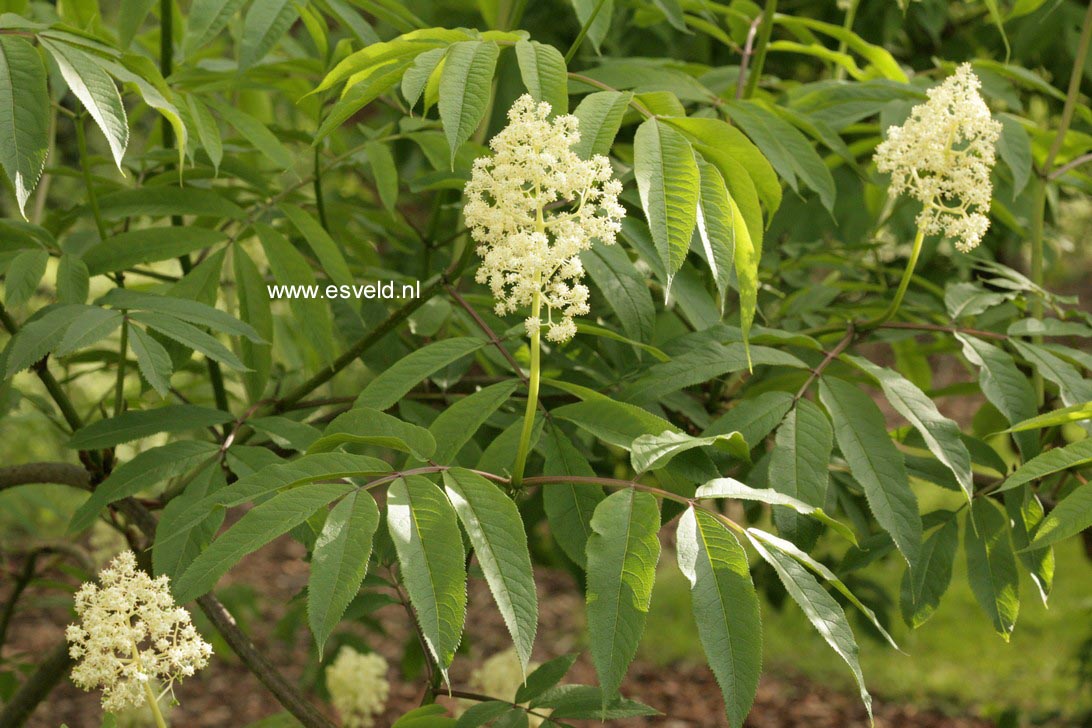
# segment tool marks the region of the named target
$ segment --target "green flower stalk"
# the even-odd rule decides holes
[[[878,146],[874,157],[878,171],[891,175],[890,195],[905,194],[923,203],[917,218],[918,228],[908,263],[892,303],[879,318],[865,325],[877,325],[893,318],[901,304],[912,276],[926,235],[939,234],[954,241],[957,251],[969,252],[979,245],[990,224],[987,214],[992,196],[991,172],[996,160],[995,147],[1001,132],[1001,124],[994,119],[979,92],[980,82],[969,64],[963,64],[945,81],[927,92],[928,100],[914,107],[904,125],[887,129],[887,139]]]
[[[572,149],[580,140],[577,118],[562,114],[550,120],[551,106],[525,95],[516,101],[508,113],[509,124],[489,142],[494,154],[476,159],[466,190],[465,219],[483,262],[476,273],[477,282],[489,285],[496,301],[495,312],[500,316],[530,307],[530,315],[524,322],[530,340],[531,362],[527,408],[513,475],[513,486],[520,484],[530,446],[539,388],[541,332],[545,326],[545,339],[559,344],[572,338],[577,331],[574,317],[589,314],[588,289],[581,281],[584,271],[579,255],[597,240],[607,245],[614,243],[625,210],[617,200],[622,188],[605,156],[596,155],[584,160]]]

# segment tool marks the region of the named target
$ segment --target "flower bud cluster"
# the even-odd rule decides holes
[[[175,604],[166,575],[153,579],[138,568],[132,551],[123,551],[99,575],[101,586],[90,582],[83,584],[75,596],[75,610],[80,620],[79,624],[69,625],[66,631],[70,654],[77,662],[70,675],[74,683],[85,690],[102,689],[102,706],[113,713],[145,702],[145,686],[160,682],[170,689],[173,681],[190,676],[207,665],[212,649],[200,636],[192,624],[189,613]]]
[[[995,147],[1001,132],[1001,124],[992,118],[989,109],[979,93],[980,82],[969,64],[962,64],[952,76],[927,92],[929,100],[914,107],[903,126],[888,128],[887,139],[876,148],[875,159],[878,171],[891,174],[890,194],[907,194],[924,205],[917,218],[918,225],[928,234],[941,234],[954,240],[957,249],[968,252],[978,246],[989,225],[988,211],[992,194],[990,174],[996,160]]]
[[[547,102],[537,103],[527,94],[515,101],[508,114],[509,124],[489,142],[494,154],[477,159],[466,189],[465,219],[483,261],[477,273],[477,282],[489,285],[496,300],[495,312],[501,316],[532,305],[536,298],[547,307],[547,322],[533,315],[525,321],[529,335],[546,324],[546,338],[559,343],[569,339],[577,332],[573,317],[588,314],[588,289],[581,281],[584,271],[579,255],[597,240],[613,245],[625,212],[617,200],[623,186],[613,177],[609,160],[599,154],[585,161],[571,149],[580,140],[577,117],[565,114],[548,120],[551,108]]]
[[[327,688],[333,704],[346,728],[370,728],[375,725],[375,718],[384,711],[390,692],[390,685],[387,679],[388,664],[383,657],[375,653],[362,654],[347,645],[340,649],[336,658],[325,670]]]

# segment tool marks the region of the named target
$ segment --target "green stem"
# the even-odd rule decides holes
[[[528,386],[528,395],[522,430],[512,477],[512,489],[518,488],[522,481],[527,458],[529,454],[538,402],[540,379],[540,358],[541,354],[540,335],[540,328],[536,327],[530,334],[530,353],[531,359]],[[536,292],[533,298],[531,316],[534,320],[540,317],[541,300],[540,294]]]
[[[777,0],[767,0],[763,13],[763,20],[758,32],[758,40],[752,65],[745,89],[744,98],[751,98],[758,88],[766,57],[769,43],[772,33],[777,6]]]
[[[128,340],[128,330],[129,324],[128,317],[124,316],[122,321],[119,348],[117,373],[115,391],[114,416],[116,417],[123,413],[124,406],[124,388],[127,362]]]
[[[564,59],[567,66],[570,63],[578,50],[605,3],[606,0],[599,0],[592,12],[582,26],[576,38],[566,53]]]
[[[164,79],[168,78],[173,70],[173,0],[160,0],[160,72]],[[174,141],[173,130],[168,120],[164,117],[161,122],[163,144],[164,148],[172,148]]]
[[[83,122],[84,118],[82,114],[75,121],[75,126],[82,173],[93,215],[101,242],[105,242],[108,236],[107,231],[100,209],[92,178],[85,131]]]
[[[159,708],[158,702],[151,687],[150,682],[144,681],[144,688],[146,701],[153,715],[157,728],[168,728]]]
[[[329,232],[330,229],[327,217],[324,198],[321,161],[321,150],[317,145],[314,149],[314,171],[313,188],[319,220],[322,227]]]
[[[851,33],[860,0],[850,0],[850,5],[846,13],[843,25],[843,29]],[[834,71],[834,78],[838,80],[844,80],[846,73],[845,67],[836,63]],[[838,53],[843,55],[847,50],[847,41],[844,39],[839,42]]]
[[[1047,182],[1044,177],[1034,180],[1034,194],[1029,235],[1031,247],[1030,264],[1030,275],[1033,282],[1041,288],[1044,280],[1044,244],[1043,235],[1045,218]],[[1044,381],[1038,369],[1034,368],[1032,375],[1032,382],[1037,404],[1041,407],[1045,400]],[[1043,297],[1039,294],[1035,294],[1030,297],[1030,312],[1033,318],[1042,319],[1044,311]],[[1033,343],[1042,343],[1042,337],[1033,337]]]
[[[888,308],[877,318],[861,323],[858,328],[864,330],[875,328],[885,323],[893,318],[900,307],[913,275],[923,244],[925,231],[923,226],[919,226],[913,244],[911,254],[904,271],[894,298]]]

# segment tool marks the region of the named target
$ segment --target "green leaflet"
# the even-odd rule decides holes
[[[734,536],[710,513],[690,507],[682,514],[677,531],[677,552],[679,567],[691,584],[692,609],[704,650],[724,697],[729,724],[734,728],[742,725],[754,701],[761,669],[761,629],[758,600],[751,578],[746,554]]]
[[[409,453],[421,460],[428,460],[435,453],[436,441],[428,430],[374,409],[357,407],[339,415],[328,425],[322,437],[314,441],[307,449],[307,453],[311,454],[331,451],[344,444],[368,444]]]
[[[628,386],[623,397],[630,402],[651,402],[682,388],[699,384],[728,373],[747,370],[750,363],[806,368],[806,364],[795,356],[777,349],[762,346],[746,347],[740,343],[723,344],[713,341],[702,347],[693,349],[676,356],[669,362],[654,365],[639,379]]]
[[[152,550],[153,569],[156,576],[167,575],[173,582],[210,543],[224,520],[224,510],[216,509],[208,512],[204,520],[187,530],[183,538],[177,538],[165,543],[155,540]],[[156,530],[157,535],[173,532],[176,516],[190,507],[196,502],[226,485],[226,473],[215,461],[204,467],[190,482],[182,493],[170,500],[160,515]]]
[[[187,108],[194,124],[198,140],[208,156],[217,175],[223,156],[223,146],[220,130],[217,122],[206,105],[193,94],[186,96]]]
[[[81,450],[104,449],[162,432],[175,433],[201,429],[231,421],[231,413],[194,405],[169,405],[155,409],[126,411],[117,416],[92,423],[77,431],[67,443],[68,448]]]
[[[586,544],[592,533],[591,520],[597,506],[605,497],[601,486],[569,483],[555,483],[544,487],[543,492],[544,505],[552,536],[560,547],[571,560],[582,568],[587,569]],[[553,475],[569,475],[583,477],[592,477],[596,475],[588,462],[566,435],[555,427],[550,427],[543,447],[545,464],[543,473]]]
[[[440,80],[439,93],[439,113],[450,148],[450,162],[453,170],[457,152],[462,143],[468,140],[483,119],[491,94],[493,76],[500,50],[495,42],[463,41],[453,44],[448,50]]]
[[[899,650],[898,645],[877,617],[875,613],[850,591],[843,581],[836,576],[830,569],[791,542],[759,529],[751,527],[746,530],[749,537],[760,541],[780,552],[793,558],[830,584],[861,612],[892,647]]]
[[[771,217],[781,204],[782,188],[773,167],[756,145],[740,130],[723,120],[695,117],[678,117],[664,121],[683,132],[693,141],[714,152],[705,158],[718,166],[726,182],[731,182],[735,175],[736,166],[727,167],[722,163],[724,158],[735,162],[744,168],[759,196],[767,209],[767,218]]]
[[[416,105],[430,79],[440,66],[447,52],[446,46],[428,50],[418,54],[402,76],[401,83],[401,91],[407,102],[411,111]]]
[[[285,203],[280,206],[281,210],[303,236],[318,260],[322,269],[336,285],[351,285],[354,280],[340,248],[330,235],[315,218],[297,206]]]
[[[599,439],[614,446],[629,449],[633,441],[641,435],[661,433],[666,431],[679,432],[679,429],[667,421],[636,406],[604,398],[580,402],[563,406],[552,411],[555,417],[573,422]]]
[[[480,349],[486,342],[478,339],[466,337],[458,337],[438,341],[415,351],[388,368],[371,381],[356,399],[355,407],[368,407],[378,410],[386,410],[398,402],[403,396],[424,379],[450,364]]]
[[[613,15],[614,0],[569,0],[574,8],[579,23],[582,28],[588,27],[587,36],[598,53],[603,42],[610,28]]]
[[[551,45],[532,41],[518,41],[515,47],[517,59],[522,79],[528,91],[536,101],[544,101],[550,104],[553,114],[566,114],[568,110],[567,70],[565,60],[559,51]]]
[[[254,0],[245,15],[241,40],[239,65],[241,69],[246,69],[263,58],[281,38],[299,17],[299,10],[293,0]]]
[[[922,527],[916,498],[910,486],[902,455],[888,436],[883,416],[869,396],[853,384],[831,377],[823,377],[820,384],[820,398],[832,417],[836,439],[854,477],[862,487],[870,507],[879,525],[891,535],[912,570],[916,567],[921,549]]]
[[[89,272],[87,267],[81,259],[69,254],[61,254],[59,261],[56,277],[56,287],[58,303],[74,303],[81,304],[85,302],[89,293]]]
[[[207,103],[250,144],[255,150],[260,152],[273,162],[278,169],[287,170],[293,166],[295,157],[273,133],[264,122],[230,105],[222,103],[206,96]]]
[[[1013,201],[1017,198],[1029,181],[1032,169],[1032,151],[1030,138],[1023,126],[1016,118],[1008,114],[999,114],[995,117],[1002,123],[1002,133],[998,141],[997,147],[999,155],[1011,171],[1013,178]]]
[[[172,442],[140,453],[114,470],[106,480],[99,484],[88,499],[74,513],[68,528],[70,534],[79,533],[92,525],[102,509],[112,503],[135,494],[189,469],[198,462],[212,457],[220,450],[216,444],[202,441],[185,440]]]
[[[1080,467],[1092,463],[1092,438],[1086,438],[1077,442],[1058,448],[1052,449],[1026,462],[1008,477],[996,492],[1008,491],[1046,476],[1070,468]]]
[[[456,42],[467,40],[469,36],[465,30],[437,28],[429,28],[410,31],[392,40],[372,44],[342,60],[323,80],[312,93],[320,93],[350,78],[389,61],[408,60],[430,49],[446,47]]]
[[[50,100],[46,85],[46,71],[36,49],[25,38],[6,34],[0,36],[0,162],[14,188],[20,213],[26,218],[25,206],[31,192],[37,185],[45,165],[49,142]]]
[[[459,400],[443,411],[429,427],[429,431],[437,444],[433,459],[442,464],[452,464],[456,456],[492,414],[505,403],[520,384],[517,380],[513,379],[492,385]]]
[[[249,448],[237,445],[228,450],[228,458],[233,470],[240,471],[240,463],[247,466],[243,476],[230,485],[197,501],[176,515],[172,530],[158,537],[156,542],[166,544],[186,536],[189,531],[203,521],[208,513],[218,508],[230,508],[268,496],[282,489],[286,490],[323,481],[345,478],[361,478],[389,473],[391,469],[387,463],[371,457],[341,453],[326,453],[303,457],[292,461],[280,461],[265,448]],[[244,462],[243,453],[248,455],[260,453],[262,459],[256,463],[248,457]]]
[[[399,188],[398,168],[389,144],[377,142],[368,142],[364,149],[381,202],[387,211],[393,214],[398,200]]]
[[[711,446],[730,454],[736,459],[748,461],[750,449],[740,433],[734,432],[703,437],[695,437],[682,433],[666,430],[659,434],[643,434],[634,439],[630,445],[631,465],[637,474],[665,467],[675,456],[695,448]]]
[[[972,504],[971,518],[965,519],[964,538],[964,548],[970,585],[978,603],[990,618],[996,631],[1007,641],[1013,631],[1019,610],[1019,578],[1012,544],[1010,540],[1008,519],[998,506],[987,498],[975,498]]]
[[[321,657],[325,643],[343,615],[347,606],[357,594],[367,572],[374,536],[380,520],[379,511],[374,499],[367,491],[359,490],[348,495],[329,512],[313,551],[307,593],[308,621]]]
[[[38,40],[50,53],[56,62],[66,83],[104,134],[117,167],[122,170],[121,162],[128,144],[129,132],[126,114],[120,94],[114,81],[96,61],[96,57],[69,44],[57,42],[43,37]]]
[[[569,671],[579,655],[572,653],[555,658],[544,663],[527,676],[525,683],[518,688],[514,697],[514,702],[522,703],[532,701],[556,685]]]
[[[1006,418],[1011,426],[1035,416],[1037,410],[1035,395],[1027,378],[1016,366],[1011,356],[1004,351],[977,338],[958,333],[954,336],[962,343],[964,356],[973,364],[979,367],[979,383],[985,396]],[[1039,453],[1038,439],[1031,433],[1020,432],[1012,435],[1026,461]]]
[[[260,272],[250,257],[241,246],[235,246],[232,257],[233,270],[238,300],[238,312],[240,319],[249,322],[258,333],[269,344],[255,343],[245,338],[239,341],[239,357],[251,371],[244,372],[242,376],[248,399],[253,402],[262,398],[272,367],[273,320],[268,292]]]
[[[201,49],[221,31],[240,8],[245,4],[246,0],[195,0],[190,8],[185,39],[183,46],[186,55],[190,55],[196,50]]]
[[[322,432],[316,427],[281,416],[265,416],[246,419],[247,424],[258,432],[267,435],[279,445],[301,452],[305,452],[317,440],[322,436]]]
[[[1084,483],[1076,488],[1067,496],[1046,516],[1035,530],[1033,539],[1029,548],[1034,549],[1043,548],[1076,535],[1092,525],[1092,484]],[[1082,442],[1092,441],[1087,439]]]
[[[176,215],[191,215],[216,218],[244,219],[246,215],[244,210],[221,194],[213,190],[171,185],[161,185],[122,190],[105,195],[99,201],[100,211],[105,219],[118,220],[128,217],[142,216],[164,218]]]
[[[5,274],[5,305],[10,308],[20,307],[29,301],[36,291],[39,283],[44,276],[49,259],[49,255],[46,250],[30,249],[17,254],[10,264]]]
[[[659,259],[667,273],[669,289],[671,280],[681,267],[687,253],[696,223],[700,188],[700,175],[694,153],[685,137],[654,117],[640,124],[634,140],[634,169],[641,200]]]
[[[58,304],[41,309],[9,340],[0,359],[2,374],[0,378],[6,379],[29,367],[56,348],[62,341],[67,331],[72,324],[93,307],[80,304]]]
[[[843,358],[858,367],[879,383],[889,403],[918,430],[933,454],[952,472],[969,502],[974,493],[973,475],[971,469],[971,457],[966,446],[960,438],[961,432],[957,423],[941,414],[932,400],[914,384],[894,370],[880,367],[865,358],[846,354]]]
[[[833,598],[795,559],[774,548],[769,548],[748,532],[749,541],[762,558],[773,567],[789,594],[800,607],[811,623],[833,649],[849,666],[859,687],[861,698],[871,718],[872,714],[872,700],[865,686],[859,660],[859,650],[843,609]]]
[[[1055,559],[1053,547],[1029,549],[1031,535],[1043,520],[1045,513],[1044,507],[1038,497],[1028,485],[1020,489],[1007,492],[1004,496],[1005,507],[1012,524],[1012,540],[1019,559],[1024,565],[1037,588],[1045,607],[1052,589],[1055,570]]]
[[[610,700],[600,687],[584,685],[564,684],[550,690],[532,702],[531,707],[549,709],[551,720],[576,719],[604,721],[647,716],[660,716],[658,711],[636,701],[617,696]]]
[[[1092,400],[1092,382],[1085,379],[1079,371],[1058,356],[1038,346],[1013,339],[1012,344],[1020,355],[1033,364],[1042,377],[1058,386],[1063,405],[1072,406]]]
[[[204,594],[213,588],[220,577],[246,556],[310,518],[316,511],[333,501],[355,490],[355,485],[341,483],[312,483],[307,486],[279,493],[245,513],[240,520],[217,538],[199,555],[171,586],[178,603],[186,603]]]
[[[908,570],[904,572],[900,593],[900,606],[904,621],[913,629],[920,627],[932,616],[950,585],[954,561],[959,542],[958,524],[955,518],[950,518],[923,543],[920,568],[915,571]]]
[[[577,106],[573,113],[578,119],[581,136],[580,141],[573,147],[573,151],[581,157],[587,159],[595,155],[605,155],[609,153],[632,95],[628,92],[608,91],[598,91],[585,96]]]
[[[156,262],[176,258],[227,240],[226,235],[218,231],[195,227],[154,227],[119,234],[91,248],[82,255],[90,275],[97,275],[130,268],[138,264]]]
[[[802,133],[790,124],[753,101],[728,101],[724,107],[725,111],[758,146],[782,179],[795,191],[799,191],[799,182],[802,182],[817,193],[822,203],[828,210],[832,210],[836,192],[833,178],[821,158]]]
[[[415,610],[425,643],[445,677],[461,639],[466,609],[466,573],[463,561],[464,549],[456,514],[444,493],[434,484],[421,476],[395,480],[389,488],[387,524],[398,555],[403,580],[411,602]]]
[[[309,264],[299,251],[280,233],[267,225],[257,224],[254,228],[265,252],[275,281],[282,284],[318,285]],[[319,299],[295,298],[289,300],[289,305],[304,334],[315,352],[325,361],[332,361],[334,348],[332,319],[327,304]]]
[[[627,336],[639,342],[651,339],[655,321],[656,311],[645,276],[640,274],[621,246],[596,244],[592,249],[583,252],[580,257],[590,276],[618,318]]]
[[[732,204],[722,175],[713,164],[698,155],[697,160],[700,176],[700,195],[697,211],[696,228],[705,258],[715,281],[723,310],[735,259],[735,220]],[[753,318],[753,303],[750,317]]]
[[[650,494],[628,488],[612,493],[597,506],[591,522],[593,533],[587,541],[587,614],[590,649],[602,689],[604,705],[616,696],[629,664],[635,655],[648,611],[660,549],[657,533],[660,525],[660,514],[656,499]]]
[[[171,126],[178,141],[178,165],[180,173],[183,166],[188,137],[188,131],[173,101],[173,93],[166,83],[155,64],[146,55],[128,54],[121,57],[118,62],[99,56],[97,60],[100,65],[119,81],[134,85],[145,103],[158,112]]]
[[[236,356],[214,337],[181,319],[167,314],[143,311],[137,311],[129,315],[130,320],[141,323],[163,335],[187,347],[203,354],[207,357],[239,371],[245,371],[246,367]]]
[[[139,371],[147,383],[162,397],[168,397],[170,386],[170,378],[173,372],[173,366],[170,356],[164,347],[150,335],[138,327],[130,327],[129,334],[129,344],[137,360]],[[120,314],[116,323],[120,324]]]
[[[728,200],[732,215],[732,225],[735,236],[735,244],[733,250],[733,258],[740,298],[740,324],[744,350],[749,370],[753,369],[753,357],[749,342],[749,335],[757,307],[757,297],[759,282],[758,275],[760,251],[759,245],[752,240],[746,223],[738,206],[730,197]]]
[[[166,314],[174,318],[231,335],[245,337],[256,343],[263,343],[262,338],[252,326],[214,307],[195,301],[177,297],[146,293],[120,288],[114,288],[97,300],[98,303],[107,304],[117,309],[145,311]]]
[[[810,400],[801,399],[785,418],[778,431],[769,466],[768,483],[774,490],[818,508],[826,502],[829,479],[828,473],[833,442],[833,429],[825,413]],[[790,540],[807,550],[813,546],[820,533],[813,521],[799,517],[796,511],[783,508],[775,508],[772,514],[780,532]]]
[[[457,468],[443,472],[443,480],[447,494],[470,540],[495,602],[513,640],[525,677],[537,629],[538,611],[535,584],[523,521],[514,501],[495,484],[468,470]]]
[[[739,431],[747,443],[757,446],[778,424],[794,404],[793,395],[782,391],[769,391],[752,398],[742,400],[732,409],[709,425],[702,433],[703,436]]]
[[[714,498],[726,498],[760,502],[791,509],[797,513],[809,516],[829,526],[852,544],[857,545],[856,537],[848,527],[826,514],[822,509],[773,489],[765,488],[753,488],[731,478],[724,477],[715,479],[700,486],[695,493],[695,499]]]

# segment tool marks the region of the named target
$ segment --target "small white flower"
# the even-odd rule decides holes
[[[532,316],[525,321],[529,335],[543,325],[548,326],[547,338],[558,343],[572,337],[577,329],[571,318],[588,313],[588,289],[579,283],[584,273],[578,254],[590,248],[595,240],[613,245],[625,212],[617,199],[623,187],[613,176],[609,161],[600,154],[584,161],[570,148],[579,141],[578,120],[569,114],[547,120],[552,107],[524,95],[515,102],[508,114],[509,124],[489,142],[494,154],[476,160],[466,189],[465,218],[483,262],[476,273],[477,282],[489,285],[496,300],[495,312],[501,316],[532,304],[536,294],[548,310],[546,324]]]
[[[334,661],[325,669],[326,683],[333,704],[346,728],[370,728],[375,725],[375,717],[383,712],[390,692],[390,685],[387,679],[388,665],[383,657],[375,653],[362,654],[347,646],[343,646]]]
[[[992,194],[990,174],[996,160],[995,147],[1001,132],[1001,124],[992,118],[989,109],[978,91],[981,83],[968,64],[962,64],[952,76],[927,92],[929,100],[912,108],[910,116],[902,126],[888,128],[886,140],[877,147],[874,157],[878,171],[891,174],[890,194],[907,194],[924,204],[916,220],[927,234],[941,234],[955,240],[956,248],[966,253],[978,246],[989,225],[989,219],[983,211],[988,211]]]
[[[169,691],[173,682],[206,666],[212,653],[212,647],[199,637],[186,610],[176,606],[170,593],[168,576],[155,579],[137,569],[136,559],[131,551],[123,551],[99,574],[100,586],[90,582],[83,584],[75,596],[75,609],[81,623],[69,625],[66,630],[70,655],[78,661],[70,674],[74,683],[85,690],[102,689],[102,704],[105,711],[116,712],[145,703],[144,685],[150,681],[161,681]]]

